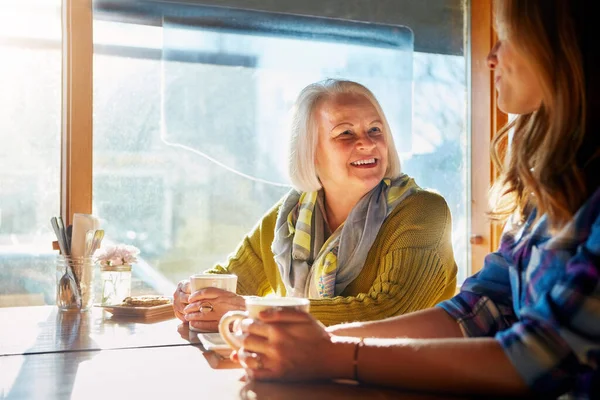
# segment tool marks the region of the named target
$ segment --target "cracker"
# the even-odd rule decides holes
[[[126,297],[123,301],[122,306],[140,307],[150,307],[172,303],[169,297],[158,295],[142,295],[140,296],[136,296]]]

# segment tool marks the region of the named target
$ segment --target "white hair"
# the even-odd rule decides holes
[[[358,83],[345,80],[328,79],[308,85],[302,90],[295,103],[292,114],[290,124],[291,134],[289,148],[289,176],[294,187],[301,192],[310,192],[319,190],[322,186],[316,171],[315,158],[318,141],[318,129],[314,111],[320,100],[330,98],[345,94],[353,94],[365,97],[375,108],[382,120],[383,131],[388,149],[388,164],[384,177],[393,179],[398,177],[401,173],[401,165],[388,122],[378,101],[370,90]]]

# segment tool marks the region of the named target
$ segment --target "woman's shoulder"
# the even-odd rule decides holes
[[[437,192],[427,189],[419,189],[397,205],[381,227],[380,236],[386,237],[388,243],[395,243],[403,247],[412,247],[435,246],[451,229],[451,215],[446,200]]]
[[[431,189],[425,189],[419,188],[414,193],[399,204],[395,208],[390,215],[391,218],[406,219],[414,218],[421,220],[427,220],[431,219],[435,220],[439,218],[446,219],[449,215],[449,208],[445,199],[441,194]]]

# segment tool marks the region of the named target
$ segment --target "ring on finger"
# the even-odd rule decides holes
[[[201,302],[198,308],[198,310],[199,312],[205,314],[203,313],[213,312],[214,310],[213,304],[207,301],[203,301],[205,302]]]

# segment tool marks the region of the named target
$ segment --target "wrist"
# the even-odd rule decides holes
[[[356,380],[356,351],[362,342],[362,338],[350,337],[331,336],[330,343],[331,351],[327,353],[326,358],[327,369],[331,378],[334,379],[341,379]]]

